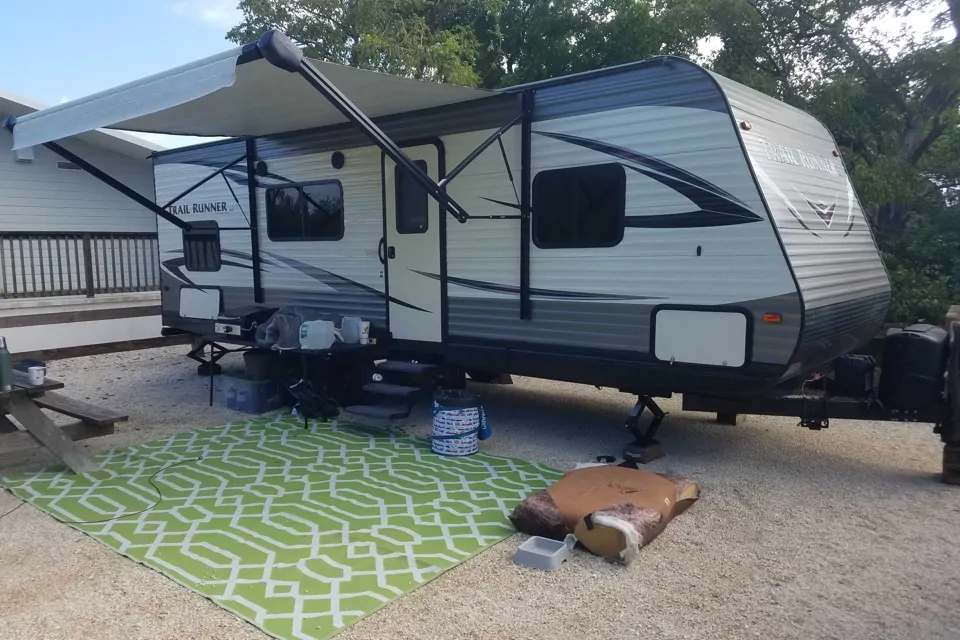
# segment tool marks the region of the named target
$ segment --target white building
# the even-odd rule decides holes
[[[0,128],[0,335],[5,336],[14,354],[57,351],[64,354],[113,350],[147,343],[160,336],[159,275],[156,216],[44,147],[11,152],[11,133]],[[93,131],[66,140],[62,145],[149,198],[154,200],[154,185],[150,153],[161,148],[133,136],[115,132]],[[42,109],[42,105],[0,90],[0,120]]]

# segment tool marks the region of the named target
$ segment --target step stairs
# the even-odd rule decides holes
[[[349,406],[344,408],[345,412],[358,416],[379,420],[396,420],[408,417],[417,401],[434,390],[442,368],[436,365],[400,360],[386,360],[376,364],[376,374],[373,381],[363,386],[364,397],[369,403]]]

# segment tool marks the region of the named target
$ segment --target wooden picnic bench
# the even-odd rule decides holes
[[[0,391],[0,454],[45,447],[53,452],[74,472],[83,474],[99,470],[98,466],[88,452],[76,445],[75,441],[114,433],[114,423],[126,420],[126,415],[62,395],[55,391],[64,387],[64,383],[47,378],[42,385],[30,385],[25,373],[14,371],[15,383],[11,390]],[[79,420],[78,422],[59,427],[43,412],[42,407]],[[8,415],[13,417],[21,426],[8,419]]]

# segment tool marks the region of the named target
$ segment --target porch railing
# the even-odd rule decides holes
[[[28,298],[77,295],[92,297],[98,294],[159,290],[159,271],[157,237],[156,233],[73,233],[67,232],[45,233],[0,233],[0,298]]]

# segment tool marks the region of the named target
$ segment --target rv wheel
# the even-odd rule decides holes
[[[204,362],[197,366],[197,371],[198,375],[203,376],[211,376],[210,367],[212,363],[212,368],[213,373],[212,375],[220,375],[222,370],[221,366],[217,363],[213,363]]]

